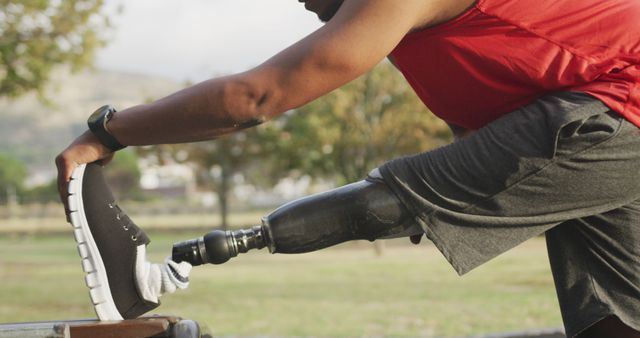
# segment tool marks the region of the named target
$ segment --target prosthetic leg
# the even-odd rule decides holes
[[[221,264],[238,255],[252,249],[261,249],[265,247],[272,253],[302,253],[314,251],[351,240],[365,239],[371,241],[382,238],[402,237],[422,233],[422,229],[411,221],[408,212],[393,193],[380,178],[370,178],[329,191],[295,200],[280,207],[262,219],[262,225],[235,231],[213,231],[199,238],[175,244],[173,248],[173,260],[177,262],[187,261],[193,265],[200,265],[206,263]]]

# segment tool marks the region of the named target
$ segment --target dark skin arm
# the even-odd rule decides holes
[[[389,54],[401,39],[411,30],[436,24],[447,20],[457,15],[474,2],[469,0],[408,0],[400,2],[393,0],[346,0],[330,22],[259,66],[244,73],[209,80],[188,88],[149,104],[132,107],[118,112],[108,125],[109,132],[121,143],[127,145],[144,145],[189,142],[208,140],[266,121],[290,109],[298,107],[354,79],[373,67]],[[101,160],[107,163],[114,154],[99,143],[92,133],[84,132],[55,159],[58,170],[58,187],[61,199],[66,206],[67,186],[74,168],[81,164]],[[313,6],[313,1],[309,1],[308,6]]]

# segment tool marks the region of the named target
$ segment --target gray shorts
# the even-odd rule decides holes
[[[543,97],[529,105],[504,116],[469,136],[436,150],[391,161],[379,168],[382,177],[410,211],[427,236],[444,255],[459,274],[463,274],[528,239],[546,232],[547,247],[567,335],[572,337],[601,319],[614,314],[632,328],[640,329],[640,130],[597,100],[585,94],[565,92]]]

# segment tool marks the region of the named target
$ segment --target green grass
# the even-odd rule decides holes
[[[264,250],[241,256],[223,265],[196,267],[188,290],[164,297],[158,313],[173,314],[195,320],[209,327],[217,336],[457,336],[547,327],[561,327],[559,311],[542,239],[534,239],[463,277],[458,277],[434,247],[429,245],[411,246],[402,241],[389,242],[382,257],[376,257],[369,243],[357,242],[315,253],[300,255],[272,255]],[[0,321],[6,322],[83,318],[94,317],[72,235],[65,235],[25,237],[3,234],[0,241]],[[153,241],[150,247],[150,257],[156,261],[163,260],[173,242],[197,236],[201,233],[170,233],[149,231]]]

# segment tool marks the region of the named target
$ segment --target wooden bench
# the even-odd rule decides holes
[[[150,337],[159,338],[198,338],[211,337],[207,335],[201,335],[199,324],[191,320],[186,320],[172,316],[152,316],[120,321],[99,321],[95,319],[20,323],[0,324],[0,338],[146,338]]]

